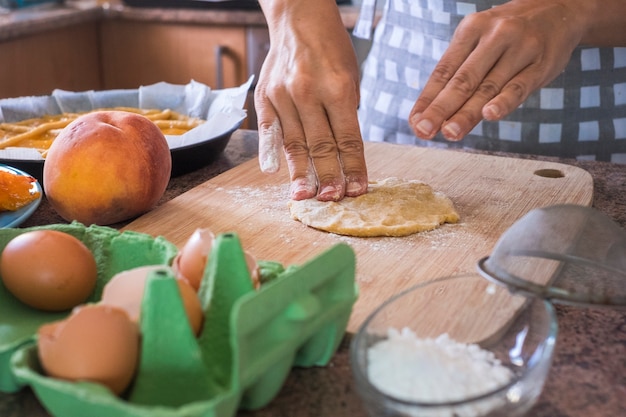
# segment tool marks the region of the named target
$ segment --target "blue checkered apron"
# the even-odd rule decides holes
[[[383,10],[382,18],[374,30],[371,50],[363,65],[359,117],[364,140],[444,147],[456,147],[576,158],[582,160],[600,160],[626,164],[626,48],[606,48],[580,47],[575,50],[565,71],[547,86],[533,93],[523,104],[504,120],[495,122],[482,121],[460,142],[447,142],[440,134],[432,141],[424,141],[415,137],[407,121],[410,110],[439,59],[447,48],[454,30],[465,15],[490,8],[505,1],[470,0],[466,1],[442,0],[387,0]],[[364,34],[371,26],[375,0],[363,0],[362,13],[354,33]]]

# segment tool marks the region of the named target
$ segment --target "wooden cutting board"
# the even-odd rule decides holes
[[[366,155],[370,179],[381,179],[392,176],[423,181],[452,199],[461,217],[458,224],[447,224],[436,230],[399,238],[355,238],[335,235],[309,228],[290,218],[288,207],[288,176],[285,164],[278,174],[268,175],[261,173],[255,158],[210,180],[183,194],[130,223],[125,229],[163,236],[181,247],[196,228],[210,228],[214,233],[237,232],[245,248],[259,259],[276,260],[286,265],[303,263],[333,245],[342,242],[349,244],[357,255],[357,278],[360,294],[347,329],[353,333],[370,312],[387,298],[416,283],[453,274],[476,271],[476,261],[490,253],[500,236],[517,220],[531,209],[562,203],[591,205],[593,198],[593,182],[590,174],[580,168],[556,163],[491,156],[439,149],[379,143],[366,143]]]

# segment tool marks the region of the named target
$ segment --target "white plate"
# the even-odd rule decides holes
[[[38,181],[35,181],[32,185],[31,191],[39,191],[39,197],[32,202],[18,210],[14,211],[4,211],[0,212],[0,228],[7,228],[16,227],[29,218],[38,207],[41,201],[43,193],[42,189]],[[0,170],[24,176],[31,176],[30,174],[15,168],[5,165],[0,164]]]

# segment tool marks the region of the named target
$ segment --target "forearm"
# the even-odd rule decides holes
[[[595,9],[592,15],[588,15],[591,19],[588,28],[581,41],[581,44],[599,46],[626,46],[626,0],[596,0],[590,2],[595,5]]]
[[[592,46],[626,46],[626,0],[559,0],[558,3],[564,8],[563,19],[563,24],[571,24],[581,29],[580,36],[579,45]]]

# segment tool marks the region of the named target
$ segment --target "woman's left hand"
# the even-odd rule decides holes
[[[513,0],[508,3],[466,16],[460,23],[447,50],[442,57],[411,111],[408,121],[418,137],[431,140],[440,130],[447,140],[459,141],[482,120],[499,120],[515,110],[533,91],[546,85],[560,74],[567,64],[575,47],[579,44],[589,26],[586,20],[598,5],[588,0],[547,1],[543,0]]]

